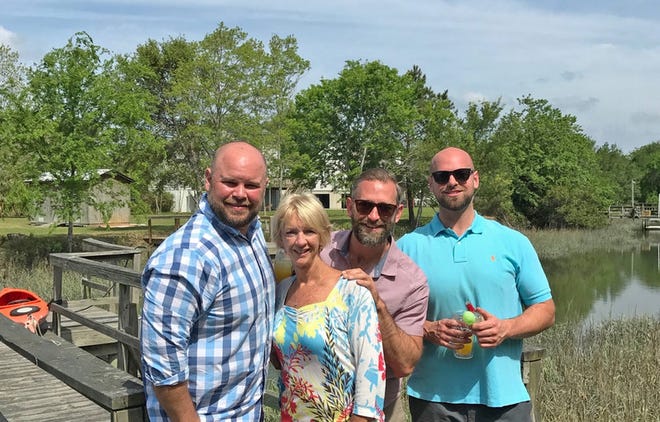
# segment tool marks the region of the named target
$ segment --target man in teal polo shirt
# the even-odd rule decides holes
[[[479,176],[468,153],[458,148],[446,148],[433,156],[428,184],[439,203],[439,212],[430,223],[403,236],[397,243],[400,249],[411,257],[427,276],[430,291],[427,318],[424,327],[424,348],[422,356],[407,383],[412,421],[531,421],[530,399],[521,377],[520,364],[523,338],[534,335],[554,325],[555,308],[548,282],[535,250],[527,238],[520,233],[479,215],[473,208],[473,199],[479,186]],[[475,305],[483,320],[470,326],[479,344],[474,345],[472,359],[457,359],[453,353],[469,340],[452,317],[456,311],[465,310],[467,300]]]

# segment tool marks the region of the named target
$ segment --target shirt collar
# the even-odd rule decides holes
[[[430,228],[435,237],[443,233],[449,234],[455,236],[455,232],[451,229],[445,226],[439,218],[438,212],[436,213],[430,223]],[[484,227],[484,218],[474,211],[474,218],[472,223],[470,227],[465,232],[464,236],[470,233],[480,234],[483,233]]]
[[[338,249],[340,254],[348,261],[349,249],[350,240],[352,235],[352,230],[345,230],[337,233],[336,242],[336,249]],[[380,277],[384,270],[388,255],[392,247],[395,247],[395,243],[390,235],[387,242],[390,242],[390,247],[380,259],[373,269],[372,274],[372,278],[375,280]],[[389,272],[386,269],[385,273]]]

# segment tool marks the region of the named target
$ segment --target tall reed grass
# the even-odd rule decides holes
[[[638,245],[642,234],[642,227],[639,220],[623,219],[612,219],[606,227],[590,230],[568,229],[526,229],[520,230],[530,239],[541,259],[553,259],[588,252],[594,250],[605,250],[626,248]]]
[[[593,422],[626,421],[660,421],[660,317],[638,317],[633,319],[605,321],[599,324],[583,327],[567,324],[559,324],[531,339],[531,343],[542,345],[548,351],[544,360],[538,407],[544,422],[588,421]]]

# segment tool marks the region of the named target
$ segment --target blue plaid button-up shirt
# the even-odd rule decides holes
[[[205,194],[200,201],[200,209],[178,230],[164,241],[153,254],[146,265],[142,277],[144,297],[141,332],[142,369],[150,421],[168,421],[165,411],[154,396],[154,386],[174,385],[187,380],[190,393],[202,421],[259,421],[262,416],[262,400],[269,361],[271,333],[274,309],[274,276],[260,222],[256,220],[250,227],[246,236],[221,222],[212,211]]]

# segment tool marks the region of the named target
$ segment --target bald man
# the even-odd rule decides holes
[[[479,186],[479,175],[468,153],[458,148],[445,148],[432,158],[427,184],[439,203],[439,211],[430,223],[403,236],[397,243],[400,249],[411,257],[427,276],[429,288],[428,312],[424,328],[424,346],[422,355],[407,383],[412,421],[531,421],[530,399],[521,377],[520,362],[522,351],[522,339],[539,333],[554,324],[555,308],[548,281],[533,246],[521,233],[481,216],[475,211],[473,201]],[[454,312],[466,309],[466,300],[475,305],[484,320],[470,325],[477,342],[473,348],[473,358],[464,360],[456,358],[453,352],[472,340],[452,317]]]
[[[270,352],[270,339],[274,309],[274,277],[258,215],[268,181],[266,163],[260,151],[246,142],[232,142],[219,147],[210,166],[205,172],[205,193],[201,198],[198,211],[178,230],[167,238],[150,257],[142,276],[144,298],[141,333],[142,366],[149,419],[153,421],[221,421],[230,420],[259,421],[263,418],[262,404]]]

